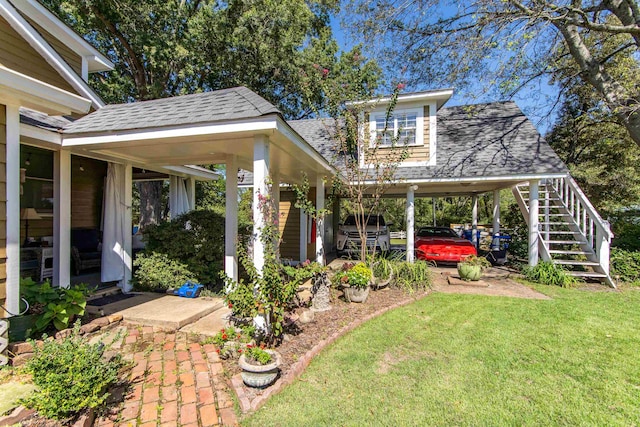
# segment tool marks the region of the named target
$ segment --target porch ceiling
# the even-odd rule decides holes
[[[313,181],[319,175],[331,174],[331,166],[277,115],[262,117],[256,121],[247,120],[233,123],[202,125],[193,127],[159,128],[124,132],[83,135],[64,135],[62,145],[75,154],[115,161],[127,161],[139,167],[151,169],[190,164],[200,165],[225,163],[231,156],[236,156],[239,168],[253,170],[253,148],[255,137],[261,135],[267,135],[270,142],[270,166],[272,173],[279,173],[281,181],[289,183],[300,182],[304,171]]]

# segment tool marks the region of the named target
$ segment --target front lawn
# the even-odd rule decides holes
[[[640,291],[596,292],[539,287],[554,300],[533,300],[465,295],[433,294],[416,303],[373,320],[338,341],[313,361],[302,378],[274,397],[259,411],[243,421],[246,426],[368,425],[637,425],[640,421]]]

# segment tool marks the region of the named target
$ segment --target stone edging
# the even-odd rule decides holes
[[[427,296],[431,292],[426,292],[416,297],[410,297],[404,300],[374,312],[364,317],[355,320],[337,331],[329,337],[320,341],[310,350],[294,364],[290,368],[288,372],[277,380],[277,382],[265,390],[261,395],[250,401],[244,390],[244,386],[241,374],[237,374],[230,379],[229,383],[230,387],[234,390],[238,398],[241,411],[245,414],[256,410],[266,403],[269,398],[283,390],[286,386],[294,382],[297,378],[301,376],[310,363],[312,359],[322,351],[327,346],[333,343],[340,337],[353,330],[364,323],[389,311],[409,304],[417,301]]]
[[[87,336],[94,333],[114,327],[123,320],[122,315],[115,314],[98,318],[80,327],[80,335]],[[33,356],[33,346],[29,341],[23,342],[15,342],[9,344],[8,349],[11,359],[12,366],[20,366]],[[53,338],[57,340],[61,340],[71,335],[73,331],[72,327],[57,332]],[[35,345],[41,345],[42,340],[36,340]]]

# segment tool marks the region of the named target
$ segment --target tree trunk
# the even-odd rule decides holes
[[[142,182],[137,182],[136,185],[138,189],[140,197],[140,228],[144,229],[146,225],[153,224],[157,224],[162,218],[162,197],[163,181],[144,181]]]

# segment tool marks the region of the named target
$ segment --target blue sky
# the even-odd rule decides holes
[[[539,132],[543,135],[550,130],[556,117],[555,113],[549,113],[547,108],[540,107],[551,103],[548,99],[555,100],[558,92],[556,88],[539,79],[534,86],[529,87],[521,91],[512,99],[527,115]],[[340,24],[340,16],[331,18],[331,25],[334,36],[342,50],[347,51],[362,41],[354,40],[353,36],[343,29]],[[456,92],[454,87],[454,95],[446,105],[448,106],[463,105],[469,103],[461,92]],[[501,101],[505,99],[493,98],[491,99],[482,99],[483,102]],[[390,79],[396,76],[386,76]],[[416,89],[409,87],[409,90]]]

